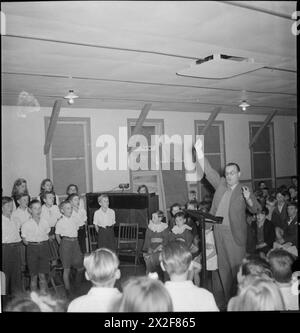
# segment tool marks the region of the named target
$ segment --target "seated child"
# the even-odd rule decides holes
[[[78,237],[79,221],[75,218],[72,217],[72,208],[71,203],[65,200],[60,205],[60,209],[63,216],[58,221],[56,225],[55,232],[57,241],[59,245],[59,251],[60,257],[63,267],[63,278],[67,296],[70,296],[70,271],[71,267],[77,268],[76,280],[76,284],[80,283],[81,278],[81,274],[84,270],[83,263],[83,256],[80,250],[78,241]]]
[[[86,229],[87,215],[86,210],[82,207],[80,205],[80,198],[78,194],[76,193],[72,193],[74,194],[69,195],[67,199],[71,204],[73,208],[73,210],[72,217],[77,218],[79,221],[78,239],[81,251],[84,254],[86,251]]]
[[[292,266],[294,259],[291,254],[286,251],[282,249],[276,249],[271,251],[268,255],[269,262],[272,270],[275,281],[281,292],[285,304],[286,310],[299,310],[299,301],[297,293],[293,294],[292,291],[292,287],[293,283],[292,278]]]
[[[21,228],[21,232],[24,244],[27,246],[27,264],[31,279],[30,286],[31,291],[35,291],[37,288],[38,277],[39,279],[39,287],[42,292],[46,292],[47,288],[47,283],[45,275],[49,273],[50,269],[50,259],[49,242],[48,244],[49,237],[50,227],[47,221],[41,217],[41,210],[42,210],[40,201],[34,198],[29,204],[29,210],[31,217],[23,224]]]
[[[175,214],[180,211],[181,211],[181,205],[177,203],[174,203],[170,208],[170,218],[171,216],[169,223],[169,227],[171,230],[175,224]]]
[[[256,214],[256,220],[252,224],[255,234],[256,251],[254,251],[264,258],[269,251],[273,246],[273,242],[275,241],[275,230],[274,226],[271,221],[267,219],[268,213],[269,213],[268,208],[264,207]]]
[[[268,278],[262,278],[257,276],[249,275],[242,283],[239,295],[231,299],[228,305],[228,311],[278,311],[285,310],[284,302],[279,289],[274,281]]]
[[[84,259],[84,266],[86,270],[85,275],[87,280],[92,282],[93,286],[86,295],[77,298],[71,302],[68,308],[68,312],[111,312],[113,309],[116,303],[120,301],[122,295],[117,288],[114,287],[116,280],[120,279],[119,261],[115,253],[108,249],[100,248],[90,254],[86,255]]]
[[[22,287],[21,276],[21,238],[19,232],[19,226],[17,222],[11,218],[13,210],[13,199],[10,197],[2,197],[2,270],[5,275],[6,281],[6,290],[3,292],[10,295],[21,291]]]
[[[41,217],[47,221],[51,229],[50,234],[50,239],[54,239],[55,237],[55,226],[57,222],[61,217],[61,214],[59,208],[56,204],[54,204],[55,197],[54,193],[49,191],[45,191],[42,196],[43,204],[42,203],[42,208]]]
[[[262,258],[257,254],[252,254],[254,255],[250,255],[243,259],[238,271],[237,275],[238,289],[238,294],[239,294],[243,285],[244,280],[249,276],[254,276],[265,279],[272,279],[273,275],[269,264],[266,260]],[[237,296],[233,296],[229,301],[228,305],[228,309],[232,307],[231,303],[235,302],[235,300]]]
[[[115,218],[115,211],[109,208],[109,197],[105,194],[101,194],[98,198],[98,202],[100,207],[94,214],[93,224],[95,225],[96,230],[98,233],[98,246],[99,248],[103,247],[111,249],[112,251],[116,251],[116,243],[114,231],[114,224],[116,223]]]
[[[144,313],[153,312],[173,312],[173,307],[171,298],[165,287],[161,281],[152,279],[148,277],[134,277],[129,280],[126,284],[123,291],[123,295],[120,304],[116,306],[114,311],[119,312],[146,312]]]
[[[162,211],[158,211],[152,214],[152,220],[149,221],[148,227],[146,231],[144,244],[143,247],[143,256],[145,261],[146,267],[146,274],[156,271],[160,269],[159,256],[162,249],[167,243],[169,238],[169,231],[167,223],[162,222],[164,215]]]
[[[7,306],[5,311],[10,312],[66,312],[66,305],[64,300],[56,298],[52,295],[48,294],[40,294],[36,292],[28,292],[17,295]]]
[[[165,286],[171,297],[173,304],[174,312],[180,312],[193,311],[197,312],[202,311],[219,311],[214,298],[213,294],[204,288],[200,288],[194,285],[193,282],[188,280],[188,276],[192,263],[192,255],[184,242],[176,240],[168,243],[163,249],[160,257],[162,269],[167,271],[170,277],[170,281],[165,282]]]

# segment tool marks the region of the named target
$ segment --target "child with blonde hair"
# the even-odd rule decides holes
[[[173,307],[171,297],[161,281],[149,278],[150,277],[136,277],[130,279],[126,284],[123,291],[123,295],[121,300],[119,304],[115,309],[116,311],[121,312],[173,312]]]
[[[100,248],[90,254],[86,255],[84,259],[84,266],[86,270],[85,275],[87,280],[92,282],[93,286],[87,294],[76,299],[71,302],[68,308],[68,312],[110,312],[114,308],[116,303],[120,301],[122,295],[117,288],[114,288],[115,282],[120,278],[119,261],[115,253],[107,248]]]
[[[252,275],[248,275],[245,279],[242,284],[240,292],[238,296],[233,299],[228,305],[228,311],[276,311],[285,310],[284,302],[282,296],[278,287],[273,280],[266,278],[262,278]]]

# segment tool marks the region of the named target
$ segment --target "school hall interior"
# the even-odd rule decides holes
[[[208,214],[214,195],[214,189],[204,175],[203,179],[184,167],[185,153],[195,164],[197,157],[194,146],[198,135],[204,135],[204,155],[219,175],[224,175],[224,167],[231,162],[237,163],[240,169],[240,183],[248,188],[265,206],[266,195],[275,197],[278,189],[288,192],[288,201],[297,202],[297,195],[291,198],[290,187],[297,191],[297,30],[296,1],[257,2],[248,1],[56,1],[1,3],[2,81],[1,97],[2,143],[2,197],[12,197],[14,184],[17,179],[24,179],[31,199],[38,198],[43,204],[41,182],[50,178],[57,206],[68,198],[67,187],[74,183],[87,216],[84,226],[83,252],[91,252],[99,246],[94,223],[94,212],[100,208],[98,201],[100,194],[108,194],[110,207],[115,213],[115,224],[113,230],[118,253],[120,242],[121,224],[137,224],[136,245],[137,249],[132,258],[120,255],[121,278],[117,282],[118,289],[129,276],[143,275],[147,273],[143,251],[146,230],[154,212],[160,211],[166,224],[172,220],[170,209],[173,204],[178,204],[183,211],[189,202],[196,202],[196,209],[203,208]],[[52,244],[50,270],[54,275],[46,281],[51,294],[64,295],[63,267],[58,268],[59,246]],[[214,296],[219,309],[227,310],[219,274],[207,274],[200,271],[200,285],[210,290]],[[170,138],[170,169],[163,168],[162,153],[169,150],[162,142],[157,149],[160,153],[157,168],[153,167],[154,141],[150,138],[156,135]],[[22,274],[22,288],[30,291],[30,275],[24,262]],[[84,279],[74,298],[86,294],[92,284]],[[141,168],[128,168],[127,157],[134,152],[135,164]],[[145,141],[127,143],[134,134],[142,135]],[[198,222],[200,256],[203,238]],[[247,247],[251,248],[251,243],[248,229]],[[143,184],[147,191],[139,193]],[[19,205],[14,200],[14,211]],[[267,190],[262,192],[262,182]]]

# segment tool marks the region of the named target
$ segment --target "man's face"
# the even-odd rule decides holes
[[[229,186],[232,186],[239,183],[240,173],[239,171],[238,173],[237,167],[235,165],[231,165],[226,167],[225,172],[226,181]]]
[[[297,213],[297,209],[296,207],[291,205],[292,206],[288,206],[287,208],[288,216],[291,217],[295,217]]]
[[[285,198],[281,193],[277,193],[276,198],[276,199],[279,205],[280,204],[281,204],[285,202]]]

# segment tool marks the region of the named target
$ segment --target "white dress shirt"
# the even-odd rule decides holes
[[[73,217],[79,220],[79,225],[80,227],[84,225],[85,225],[85,224],[87,220],[87,214],[85,209],[83,208],[79,208],[78,211],[74,211],[76,210],[73,207],[72,217]]]
[[[120,292],[117,288],[99,287],[92,287],[87,294],[77,298],[72,301],[69,305],[67,312],[111,312],[115,309],[112,308],[114,304],[120,300],[122,296]]]
[[[28,209],[23,210],[20,206],[14,211],[13,212],[11,218],[13,220],[16,222],[20,230],[21,227],[31,216],[28,210]]]
[[[106,228],[107,226],[111,226],[115,224],[115,211],[111,209],[109,207],[105,213],[102,209],[103,208],[101,208],[96,211],[95,211],[94,215],[93,224],[101,227]]]
[[[22,237],[25,238],[26,241],[31,242],[38,242],[47,241],[49,238],[48,233],[49,235],[50,229],[49,223],[44,219],[42,217],[38,223],[31,217],[22,225],[21,230]]]
[[[54,227],[61,216],[62,215],[57,205],[52,205],[51,207],[47,207],[44,203],[42,206],[41,218],[45,219],[49,224],[50,227]]]
[[[219,311],[214,298],[213,294],[204,288],[200,288],[194,285],[191,280],[179,282],[169,281],[165,282],[165,286],[169,293],[171,297],[173,304],[174,312],[189,312],[191,311],[195,312],[206,311]]]
[[[74,238],[78,236],[79,222],[79,220],[71,216],[71,217],[62,216],[62,218],[58,220],[57,225],[56,223],[55,233],[63,237],[74,237]]]
[[[6,216],[2,215],[2,244],[13,243],[22,241],[19,233],[19,227],[15,220],[7,218]]]

